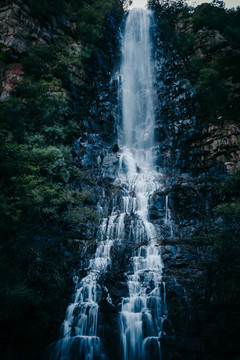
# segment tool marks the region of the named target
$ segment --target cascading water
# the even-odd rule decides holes
[[[134,9],[129,12],[126,22],[122,44],[121,82],[122,130],[119,145],[122,153],[120,159],[119,180],[125,191],[126,213],[131,214],[131,225],[129,235],[129,242],[139,243],[139,247],[132,257],[132,270],[128,275],[129,296],[122,300],[120,316],[121,341],[124,360],[157,359],[161,358],[160,341],[162,330],[162,325],[167,312],[165,286],[162,282],[162,271],[163,267],[160,248],[157,244],[157,237],[153,223],[148,222],[148,205],[150,197],[160,186],[158,179],[159,175],[154,168],[153,148],[154,142],[154,107],[155,93],[153,83],[154,74],[151,56],[151,40],[150,31],[153,20],[152,11],[139,9]]]
[[[121,350],[121,359],[126,360],[153,360],[161,358],[160,339],[163,332],[163,323],[167,313],[165,285],[162,281],[162,269],[161,250],[157,242],[157,235],[154,225],[149,221],[148,210],[148,205],[150,198],[155,191],[160,188],[159,175],[154,166],[153,148],[154,142],[154,100],[156,95],[153,84],[154,71],[151,56],[151,37],[150,32],[153,21],[152,11],[139,9],[134,9],[129,12],[126,20],[122,43],[122,60],[120,69],[121,79],[121,87],[119,91],[119,105],[122,111],[122,125],[119,131],[119,169],[115,184],[122,189],[122,198],[119,205],[113,198],[112,214],[104,220],[99,230],[100,241],[95,254],[89,265],[88,275],[77,284],[73,303],[69,305],[61,332],[61,339],[48,348],[46,359],[51,360],[94,360],[107,359],[98,327],[99,304],[103,293],[108,290],[100,285],[103,274],[107,272],[111,264],[111,249],[115,242],[131,246],[133,243],[136,250],[131,255],[130,268],[127,273],[128,292],[120,304],[119,323]],[[130,227],[126,228],[126,222],[130,223]],[[111,303],[110,295],[107,300]]]
[[[153,144],[154,114],[154,107],[153,103],[154,99],[153,83],[152,79],[153,73],[153,69],[151,59],[151,46],[150,35],[151,13],[149,10],[137,9],[132,9],[129,14],[126,21],[125,30],[122,45],[122,61],[120,73],[121,73],[122,89],[121,99],[122,101],[122,109],[123,131],[122,143],[134,152],[134,157],[145,169],[153,169],[152,157],[151,152]]]
[[[104,219],[99,231],[102,241],[100,242],[93,259],[90,262],[88,274],[85,278],[83,278],[77,286],[73,303],[68,306],[65,319],[62,325],[61,332],[61,339],[48,348],[45,358],[51,360],[95,360],[106,359],[102,349],[101,339],[98,335],[98,319],[99,303],[101,299],[103,290],[99,284],[101,278],[106,271],[110,263],[110,250],[114,240],[118,238],[122,230],[119,217],[114,213],[108,219]]]

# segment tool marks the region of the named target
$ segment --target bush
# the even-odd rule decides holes
[[[207,118],[207,120],[213,121],[217,119],[218,117],[226,107],[229,102],[229,92],[225,85],[224,81],[221,79],[220,74],[216,69],[210,68],[203,68],[200,72],[199,77],[196,83],[196,88],[198,92],[198,100],[201,108],[201,112],[202,116]]]
[[[116,17],[117,16],[122,13],[122,5],[120,1],[114,0],[104,0],[100,1],[97,1],[90,4],[85,3],[85,5],[78,13],[78,20],[76,30],[76,36],[85,44],[93,46],[99,46],[100,42],[106,34],[106,25],[108,17],[113,11]],[[109,36],[110,34],[106,35]]]
[[[208,4],[204,3],[196,8],[192,17],[193,28],[195,32],[204,27],[206,27],[210,29],[219,29],[217,30],[223,31],[226,24],[229,20],[228,15],[224,8],[222,7],[214,6],[214,4]]]
[[[31,8],[33,15],[37,17],[41,17],[46,21],[52,22],[51,21],[51,17],[53,16],[57,16],[62,14],[66,11],[67,7],[67,2],[64,0],[57,0],[59,1],[51,0],[33,0],[31,4]]]
[[[0,288],[3,295],[0,302],[2,324],[3,328],[8,329],[1,340],[3,344],[10,343],[17,347],[21,344],[22,358],[27,360],[39,359],[45,345],[56,339],[72,289],[71,279],[73,268],[77,268],[81,257],[81,247],[69,239],[87,239],[91,248],[94,242],[93,235],[99,223],[99,219],[89,189],[92,185],[84,171],[80,173],[73,152],[74,138],[80,135],[81,124],[76,121],[76,114],[70,110],[70,96],[66,89],[62,88],[66,78],[70,80],[66,70],[72,60],[79,61],[75,56],[67,58],[65,50],[57,47],[45,45],[34,48],[24,60],[24,79],[17,84],[13,91],[10,101],[0,104],[1,133],[0,138],[1,153],[0,158],[0,170],[2,175],[0,185],[0,218],[1,240],[0,270],[4,275],[0,282]],[[78,189],[80,182],[84,188],[83,193]]]

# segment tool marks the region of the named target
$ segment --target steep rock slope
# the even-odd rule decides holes
[[[239,235],[238,220],[239,177],[236,173],[239,169],[239,133],[238,116],[231,112],[229,120],[217,107],[217,118],[224,116],[220,124],[212,120],[212,113],[202,114],[196,94],[201,85],[184,72],[189,63],[189,53],[184,57],[174,39],[167,39],[160,25],[160,31],[156,35],[156,69],[159,106],[155,131],[156,144],[154,154],[162,173],[163,190],[155,192],[149,205],[149,215],[156,226],[165,267],[164,276],[167,291],[168,319],[165,323],[165,335],[161,339],[163,359],[239,359],[239,340],[236,336],[239,330],[238,239]],[[117,77],[113,77],[113,63],[117,61],[115,41],[109,49],[110,57],[100,48],[91,58],[88,53],[88,46],[75,37],[76,16],[52,16],[50,22],[42,19],[32,13],[29,4],[22,1],[11,2],[7,1],[1,11],[1,57],[0,70],[2,85],[1,99],[5,107],[12,90],[18,89],[17,84],[25,75],[39,81],[38,74],[26,71],[29,63],[22,64],[29,53],[38,56],[34,51],[35,45],[47,46],[57,45],[66,49],[67,55],[62,54],[58,47],[43,69],[43,80],[50,82],[54,76],[50,74],[57,58],[64,62],[68,57],[67,67],[58,67],[61,83],[55,82],[47,87],[62,98],[66,97],[67,103],[61,104],[54,110],[59,111],[63,109],[67,115],[62,120],[77,128],[64,143],[70,144],[74,141],[73,167],[78,169],[67,182],[61,179],[63,186],[71,189],[57,209],[60,215],[55,214],[59,188],[53,198],[49,214],[45,209],[45,198],[42,204],[37,196],[28,205],[32,210],[36,205],[41,227],[61,223],[52,229],[55,236],[47,230],[43,234],[37,229],[34,234],[39,243],[28,246],[14,238],[8,239],[6,229],[4,233],[10,245],[4,253],[15,261],[24,258],[20,266],[23,275],[16,281],[24,286],[16,288],[14,271],[7,278],[11,284],[10,291],[3,285],[6,301],[10,303],[7,314],[3,319],[3,327],[8,326],[2,335],[1,355],[3,359],[36,359],[43,350],[44,346],[55,339],[73,288],[71,278],[74,274],[83,277],[90,258],[96,247],[98,227],[101,219],[111,212],[113,193],[115,201],[119,202],[121,189],[112,185],[119,165],[119,155],[116,143],[117,102]],[[115,247],[111,253],[113,266],[104,280],[109,289],[115,307],[111,307],[106,299],[102,299],[100,324],[105,327],[106,340],[109,346],[109,356],[115,359],[116,351],[119,347],[118,313],[116,308],[127,293],[125,272],[129,267],[129,260],[135,244],[130,247]],[[238,56],[238,49],[231,44],[226,36],[215,29],[198,29],[193,43],[194,55],[210,64],[215,51],[229,51],[229,57]],[[20,147],[11,146],[12,133],[8,127],[4,137],[8,146],[3,155],[23,162],[16,156],[16,152],[23,153],[25,162],[30,154],[24,152],[23,142],[17,143]],[[48,133],[47,145],[60,147],[63,132],[69,134],[69,129],[59,126],[57,130],[47,124],[44,134]],[[50,179],[66,169],[64,162],[65,152],[59,159],[54,152],[53,156],[61,163],[54,167],[52,157],[41,170],[45,177],[47,167],[50,172]],[[10,207],[4,203],[3,219],[9,220],[9,212],[22,207],[18,200],[11,198]],[[3,168],[7,183],[10,179],[16,187],[14,175],[5,161]],[[111,15],[106,22],[117,34],[119,21]],[[177,13],[175,28],[181,33],[184,23]],[[38,333],[29,335],[36,326],[40,315],[44,320]],[[22,221],[15,212],[7,225]],[[239,82],[230,80],[230,88],[237,92]],[[37,171],[31,159],[27,174]],[[16,325],[30,318],[23,329]],[[55,249],[50,259],[45,255],[51,248]],[[29,239],[29,234],[20,234],[18,238]],[[54,293],[47,303],[41,300]],[[45,153],[37,162],[41,164],[46,157]],[[70,78],[62,78],[67,69]],[[56,305],[57,309],[53,316],[51,308]],[[80,65],[76,60],[75,54],[81,58]],[[40,138],[29,145],[39,144]],[[31,185],[35,191],[37,186],[31,181]],[[40,188],[51,196],[47,188]],[[20,92],[26,91],[27,87],[20,88]],[[38,337],[39,347],[34,346]],[[69,210],[62,213],[61,207]],[[126,227],[130,227],[131,216]],[[50,327],[51,331],[41,335]],[[40,296],[41,303],[35,303]],[[13,312],[20,307],[20,313]],[[66,45],[65,36],[69,37]],[[23,95],[21,101],[26,101]]]
[[[6,275],[1,280],[1,336],[0,358],[5,359],[40,359],[46,346],[57,338],[66,307],[74,289],[73,276],[82,277],[98,242],[97,230],[102,218],[107,210],[112,188],[109,180],[103,180],[99,170],[103,149],[109,147],[115,133],[114,114],[116,88],[112,79],[113,67],[117,59],[117,34],[122,15],[122,3],[117,1],[99,2],[95,5],[76,1],[69,2],[61,1],[57,3],[53,1],[42,2],[30,1],[3,1],[1,5],[1,20],[0,24],[1,40],[1,104],[0,109],[1,131],[1,272]],[[82,34],[90,18],[95,20],[88,27],[88,37]],[[108,41],[103,43],[105,32],[109,32]],[[106,186],[106,196],[102,196]]]
[[[167,204],[169,208],[169,224],[173,231],[168,230],[161,240],[167,290],[167,298],[170,324],[166,328],[166,337],[162,339],[164,359],[238,359],[240,351],[239,346],[239,303],[238,299],[239,247],[239,189],[239,113],[237,105],[239,101],[239,79],[237,74],[239,67],[234,59],[239,56],[239,44],[221,24],[215,22],[215,11],[220,16],[232,16],[232,21],[228,26],[234,26],[234,18],[239,12],[228,12],[216,5],[205,4],[191,11],[181,2],[168,6],[153,0],[152,4],[158,15],[155,52],[159,103],[156,131],[156,139],[158,143],[155,148],[160,167],[165,173],[165,191],[156,194],[152,206],[152,218],[159,219],[159,212],[165,213]]]

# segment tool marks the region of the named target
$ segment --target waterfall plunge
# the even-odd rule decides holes
[[[121,92],[120,97],[122,104],[122,111],[123,127],[122,136],[120,142],[134,153],[134,157],[137,161],[139,166],[147,170],[153,168],[153,162],[151,152],[153,144],[154,118],[154,99],[155,95],[153,85],[153,65],[151,59],[151,48],[150,27],[152,20],[152,14],[150,10],[134,9],[129,12],[126,22],[124,34],[122,42],[122,62],[120,71],[121,75]]]
[[[133,203],[130,237],[129,241],[139,243],[139,247],[132,257],[132,271],[128,273],[128,281],[129,295],[122,300],[120,316],[121,341],[124,360],[149,360],[160,359],[161,352],[159,339],[162,333],[162,325],[167,313],[165,287],[162,283],[162,272],[163,266],[161,258],[160,248],[157,244],[157,237],[154,226],[148,219],[148,205],[150,196],[160,187],[154,165],[152,150],[154,143],[154,108],[155,92],[153,82],[154,74],[151,56],[151,41],[150,30],[153,20],[151,10],[133,9],[127,16],[122,42],[121,83],[120,97],[122,109],[122,130],[119,143],[122,152],[120,161],[119,178],[126,190],[127,203]]]
[[[119,94],[119,105],[122,110],[122,128],[119,132],[119,171],[115,182],[122,190],[122,199],[121,204],[115,203],[114,197],[111,215],[103,221],[98,233],[101,240],[89,265],[88,274],[77,285],[73,303],[68,306],[61,331],[61,339],[49,347],[45,359],[50,360],[109,360],[104,350],[98,327],[99,304],[101,300],[101,294],[103,290],[100,285],[101,278],[111,265],[111,247],[117,242],[138,248],[133,253],[131,259],[131,269],[127,272],[128,292],[120,304],[119,321],[121,349],[121,358],[125,360],[156,360],[161,358],[160,340],[163,324],[167,314],[165,285],[162,281],[162,271],[163,267],[160,248],[157,244],[157,236],[154,225],[148,219],[148,205],[151,195],[161,186],[158,180],[158,174],[155,170],[152,149],[154,142],[154,103],[155,93],[153,83],[153,65],[151,59],[151,42],[150,29],[153,20],[151,10],[134,9],[129,12],[126,20],[122,43],[121,84]],[[125,218],[130,219],[130,228],[125,228]],[[108,301],[112,303],[109,295]],[[120,358],[118,353],[115,358]]]

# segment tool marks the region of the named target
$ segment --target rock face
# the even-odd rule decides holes
[[[174,336],[163,338],[163,351],[168,359],[209,359],[224,358],[228,350],[220,347],[221,341],[228,343],[232,336],[227,325],[227,318],[232,316],[229,310],[223,305],[226,301],[225,295],[219,293],[218,282],[226,282],[229,274],[220,274],[215,252],[211,244],[203,240],[207,234],[220,226],[219,221],[213,214],[214,200],[204,188],[203,184],[197,184],[191,181],[182,180],[182,184],[175,184],[169,191],[169,205],[172,209],[171,214],[175,238],[162,240],[162,255],[165,267],[164,271],[166,284],[169,315],[169,319],[174,330]],[[234,359],[239,349],[235,349],[226,356]],[[221,333],[222,339],[218,338]],[[221,310],[221,315],[217,313]]]
[[[47,44],[54,43],[58,39],[59,35],[63,35],[66,30],[71,34],[73,25],[67,19],[57,18],[53,17],[51,23],[42,23],[37,17],[32,15],[28,2],[20,0],[10,1],[10,4],[0,8],[1,34],[1,42],[5,50],[4,52],[12,59],[18,59],[29,50],[29,48],[37,44]]]
[[[210,30],[205,28],[199,30],[197,34],[196,47],[195,54],[201,58],[205,58],[206,54],[210,54],[216,50],[218,48],[224,49],[228,46],[229,46],[228,42],[224,37],[218,30],[214,30],[214,29]],[[202,52],[203,47],[206,49],[205,54]]]
[[[36,15],[34,16],[31,11],[29,1],[17,0],[15,1],[5,1],[5,6],[0,7],[0,47],[1,55],[8,60],[4,62],[0,61],[0,101],[5,101],[10,97],[10,92],[14,86],[21,78],[21,59],[29,50],[31,48],[36,45],[52,44],[56,43],[60,36],[64,35],[66,33],[72,35],[73,25],[69,21],[61,17],[57,18],[53,17],[51,23],[45,22],[43,23]],[[78,75],[76,73],[75,79]],[[77,72],[74,68],[73,71]]]
[[[228,301],[229,294],[225,288],[225,284],[231,280],[234,275],[229,269],[223,273],[219,267],[219,263],[216,258],[213,248],[210,244],[204,244],[203,241],[185,237],[181,239],[166,239],[161,242],[162,246],[162,256],[164,263],[164,279],[167,288],[168,318],[171,324],[172,335],[167,333],[161,340],[164,360],[165,359],[237,359],[240,350],[238,332],[239,334],[239,313]],[[190,231],[192,226],[190,223],[193,222],[191,212],[185,213],[185,223],[189,222]],[[197,229],[196,220],[193,229]],[[200,235],[197,239],[201,239]]]
[[[240,170],[239,126],[237,120],[233,118],[229,121],[221,123],[221,118],[219,118],[219,124],[211,124],[203,125],[197,120],[196,109],[194,97],[196,90],[190,86],[187,80],[183,83],[181,75],[182,65],[182,60],[176,50],[169,44],[162,42],[161,36],[156,35],[156,86],[158,90],[158,96],[159,104],[157,112],[157,123],[155,131],[155,136],[157,144],[155,148],[156,157],[158,161],[159,167],[167,173],[171,172],[180,175],[187,173],[194,176],[199,176],[228,173],[230,174]],[[213,50],[210,45],[214,44],[224,50],[228,44],[219,32],[214,30],[208,31],[206,29],[198,31],[196,45],[196,53],[203,47],[211,59]],[[236,50],[230,49],[233,56]]]
[[[231,225],[223,224],[214,211],[216,204],[214,195],[211,191],[212,177],[225,177],[240,170],[240,154],[239,150],[240,138],[239,128],[236,119],[218,125],[212,124],[202,126],[197,121],[193,103],[194,89],[189,89],[189,85],[180,83],[181,60],[171,45],[163,43],[159,36],[156,48],[156,72],[159,103],[155,133],[156,145],[154,149],[159,166],[165,176],[165,186],[162,192],[154,194],[149,213],[159,230],[164,266],[164,278],[167,290],[168,316],[169,321],[166,334],[161,340],[163,359],[171,360],[216,359],[238,359],[240,351],[239,342],[239,312],[236,306],[230,305],[233,300],[226,285],[234,278],[233,263],[221,265],[217,254],[217,250],[210,241],[204,241],[210,233],[224,229],[230,231]],[[211,31],[206,41],[206,29],[198,33],[198,57],[202,41],[210,53],[214,42],[221,46],[226,46],[226,42],[218,31]],[[168,197],[169,215],[168,227],[164,223],[163,219],[166,212],[166,196]],[[234,323],[233,327],[229,327],[228,323]]]
[[[179,83],[179,75],[181,60],[173,48],[168,48],[159,39],[156,57],[156,73],[159,105],[155,130],[156,145],[153,150],[158,165],[162,172],[163,190],[153,194],[149,207],[149,214],[156,227],[164,265],[164,279],[167,291],[168,319],[163,326],[165,334],[161,339],[163,360],[238,360],[240,351],[240,340],[236,335],[239,330],[240,319],[236,309],[230,309],[222,283],[232,276],[232,271],[239,272],[239,268],[229,269],[224,275],[218,267],[213,247],[199,238],[218,228],[220,221],[214,213],[214,199],[208,188],[211,175],[224,176],[240,170],[240,152],[239,148],[240,134],[239,128],[234,122],[200,127],[196,119],[192,105],[194,91]],[[111,200],[114,194],[117,202],[120,198],[119,193],[121,189],[113,185],[119,161],[118,147],[116,143],[116,125],[117,121],[116,98],[116,86],[110,81],[104,91],[99,87],[98,96],[91,104],[88,117],[83,119],[83,132],[74,145],[76,155],[82,168],[89,170],[89,175],[95,182],[96,198],[94,202],[99,205],[99,216],[104,217],[111,213]],[[14,85],[22,78],[21,57],[35,44],[54,44],[60,34],[71,33],[73,25],[66,20],[59,24],[59,19],[55,19],[52,24],[43,24],[31,15],[29,8],[24,1],[19,0],[6,5],[0,9],[0,27],[2,50],[9,60],[6,64],[0,60],[1,101],[7,100]],[[118,308],[122,298],[127,295],[127,286],[124,272],[129,265],[127,250],[115,247],[111,259],[123,259],[121,272],[117,266],[107,274],[106,282],[113,300],[112,306],[103,299],[100,311],[101,315],[99,321],[105,333],[105,340],[108,344],[110,359],[116,359],[116,351],[119,355]],[[72,70],[76,87],[81,85],[81,70],[73,66]],[[219,42],[224,43],[224,39],[217,32],[211,35],[219,38]],[[199,42],[203,41],[205,34],[199,33]],[[166,206],[168,202],[168,217],[166,222]],[[72,43],[73,48],[81,45]],[[89,254],[85,257],[89,260]]]
[[[190,125],[188,121],[182,121],[179,123],[175,123],[174,128],[170,129],[171,134],[167,141],[159,145],[159,152],[165,155],[160,155],[159,160],[159,166],[163,168],[167,167],[169,163],[173,166],[170,167],[178,174],[191,172],[195,175],[205,175],[221,173],[226,173],[231,174],[239,170],[240,170],[240,150],[239,145],[240,137],[239,126],[233,123],[233,124],[226,123],[220,126],[212,125],[205,128],[200,131]],[[185,132],[185,129],[190,127],[189,132]]]

